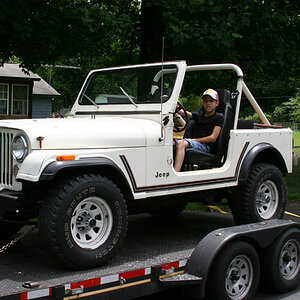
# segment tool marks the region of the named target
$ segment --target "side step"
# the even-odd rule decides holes
[[[202,282],[203,278],[201,277],[197,277],[197,276],[186,273],[182,273],[184,274],[179,274],[167,277],[161,278],[158,280],[165,285],[171,285],[169,286],[176,285],[184,285],[199,284]]]

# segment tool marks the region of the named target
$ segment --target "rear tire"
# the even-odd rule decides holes
[[[77,176],[65,179],[54,187],[42,204],[39,220],[39,229],[43,240],[49,250],[53,253],[65,264],[73,268],[81,268],[101,266],[107,262],[116,252],[119,248],[125,236],[127,228],[127,209],[124,198],[116,185],[106,178],[99,175],[90,174]]]
[[[229,201],[233,216],[236,223],[240,224],[264,221],[279,218],[283,218],[286,206],[287,196],[287,188],[285,180],[282,174],[278,168],[270,164],[260,163],[252,166],[246,183],[238,187],[233,194],[233,198]]]

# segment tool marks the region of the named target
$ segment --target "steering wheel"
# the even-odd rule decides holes
[[[187,125],[188,121],[188,117],[187,112],[185,108],[182,103],[178,101],[177,104],[176,110],[175,110],[173,119],[174,123],[174,126],[173,131],[175,132],[179,132],[184,131]],[[182,109],[184,111],[184,115],[183,117],[177,113]]]

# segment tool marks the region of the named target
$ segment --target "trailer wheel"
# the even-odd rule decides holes
[[[243,300],[250,299],[255,293],[259,282],[260,266],[259,259],[256,251],[249,243],[242,241],[237,241],[230,244],[221,251],[212,265],[208,279],[208,284],[206,292],[206,299]]]
[[[39,227],[43,240],[50,250],[65,264],[73,268],[80,268],[100,266],[107,262],[119,248],[125,236],[127,228],[127,208],[123,197],[116,185],[106,178],[98,175],[91,174],[68,178],[54,187],[42,204],[39,220]]]
[[[264,268],[266,271],[264,275],[264,282],[266,282],[269,288],[278,292],[288,292],[296,288],[300,281],[300,230],[297,228],[291,228],[285,232],[266,250],[264,258],[265,265]]]
[[[247,181],[244,185],[239,186],[237,190],[233,194],[233,198],[230,202],[230,205],[235,222],[239,224],[249,223],[263,221],[283,217],[286,205],[287,195],[287,190],[286,183],[282,174],[278,168],[269,164],[261,163],[259,164],[255,164],[251,169]]]

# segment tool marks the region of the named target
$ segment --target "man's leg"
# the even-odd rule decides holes
[[[185,140],[178,140],[176,144],[176,152],[175,163],[174,167],[175,171],[180,172],[184,160],[185,154],[185,148],[189,146],[189,142],[188,142]]]

